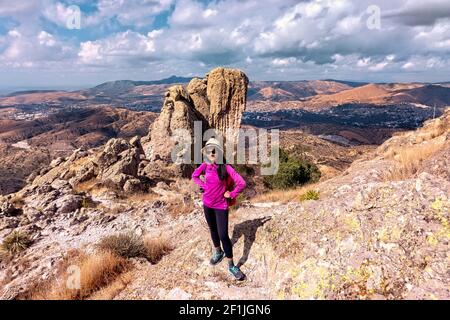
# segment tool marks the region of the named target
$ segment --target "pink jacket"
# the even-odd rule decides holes
[[[226,191],[226,182],[220,180],[217,171],[217,164],[212,164],[203,163],[192,173],[192,178],[197,185],[204,189],[203,198],[203,204],[210,208],[219,209],[228,209],[228,204],[226,198],[223,196]],[[235,188],[230,193],[231,198],[235,199],[243,190],[246,186],[244,179],[236,172],[232,166],[226,165],[227,172],[234,182]],[[202,174],[204,175],[204,182],[199,178]]]

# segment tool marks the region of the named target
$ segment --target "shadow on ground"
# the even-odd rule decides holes
[[[259,227],[263,226],[265,223],[271,219],[269,216],[261,218],[250,220],[245,221],[234,226],[231,242],[232,241],[233,246],[243,235],[244,239],[244,248],[242,257],[239,260],[237,264],[238,267],[242,266],[247,260],[249,256],[250,250],[256,238],[256,233]]]

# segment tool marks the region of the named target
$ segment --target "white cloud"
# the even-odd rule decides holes
[[[83,42],[80,44],[80,48],[78,55],[80,62],[88,64],[113,65],[129,64],[134,62],[137,60],[150,60],[152,54],[156,51],[155,40],[163,34],[163,30],[154,30],[145,35],[129,30],[124,32],[116,34],[108,38],[100,40]]]
[[[96,43],[93,43],[92,41],[89,41],[81,43],[80,48],[78,55],[83,63],[91,64],[97,61],[100,61],[102,57],[100,53],[100,48],[101,48],[100,44]]]
[[[402,65],[403,70],[404,69],[410,69],[414,67],[415,66],[414,63],[410,62],[408,62]]]
[[[273,60],[272,59],[272,64],[276,66],[288,66],[296,62],[297,61],[296,58],[292,57],[287,58],[281,59],[277,58]]]
[[[447,5],[445,1],[437,0],[442,11],[432,10],[426,11],[419,0],[380,0],[379,4],[383,12],[381,30],[369,30],[366,25],[367,14],[366,9],[374,1],[328,0],[225,0],[208,2],[193,0],[99,0],[96,9],[91,13],[84,13],[82,19],[82,31],[62,32],[53,24],[40,24],[46,19],[63,28],[70,13],[68,1],[38,0],[12,2],[0,1],[0,14],[12,17],[14,21],[13,27],[0,36],[0,66],[11,65],[40,68],[45,71],[51,68],[71,68],[81,70],[98,66],[105,67],[104,72],[113,72],[118,68],[143,75],[146,68],[159,75],[168,72],[179,74],[197,74],[216,65],[232,65],[252,72],[255,77],[274,77],[283,70],[283,77],[295,79],[309,77],[318,78],[322,76],[343,78],[391,76],[395,72],[420,77],[418,73],[413,74],[410,70],[436,76],[435,72],[426,71],[440,68],[440,74],[450,74],[449,60],[450,54],[450,18],[444,15]],[[152,30],[152,23],[157,15],[168,10],[167,25],[159,25]],[[69,3],[87,4],[87,0],[75,0]],[[105,30],[115,30],[105,35]]]
[[[364,67],[369,66],[371,62],[371,58],[369,57],[365,58],[363,58],[358,60],[357,65],[359,67]]]
[[[55,46],[56,45],[56,41],[53,35],[50,34],[44,31],[41,31],[38,36],[39,44],[44,46],[51,47]]]
[[[373,65],[368,68],[369,70],[374,71],[379,71],[384,69],[388,64],[388,62],[384,61],[382,62],[380,62]]]

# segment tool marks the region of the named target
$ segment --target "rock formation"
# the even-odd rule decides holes
[[[186,130],[192,137],[194,126],[194,121],[201,121],[203,130],[213,128],[223,135],[227,129],[239,129],[242,115],[245,109],[248,81],[247,77],[241,70],[222,68],[216,68],[206,75],[205,79],[195,78],[191,80],[186,89],[179,85],[171,87],[166,94],[166,98],[159,117],[150,128],[150,133],[145,148],[147,158],[151,161],[161,160],[167,163],[171,161],[171,153],[176,145],[175,141],[171,139],[177,129]],[[178,158],[183,157],[188,150],[176,150]]]
[[[216,68],[209,73],[206,78],[207,88],[206,93],[207,97],[210,102],[210,107],[208,119],[208,122],[210,126],[217,129],[224,134],[227,129],[238,129],[240,126],[243,111],[245,111],[248,80],[247,76],[241,70],[232,69]]]
[[[62,179],[67,181],[74,187],[84,182],[91,180],[95,180],[97,184],[101,184],[119,190],[124,190],[126,185],[126,191],[136,190],[138,189],[143,191],[144,187],[137,188],[135,185],[138,178],[139,165],[143,156],[143,149],[140,143],[140,139],[136,136],[129,141],[121,138],[114,138],[108,141],[98,152],[77,150],[72,155],[66,159],[58,159],[50,169],[43,172],[35,178],[32,184],[34,186],[53,183],[55,180]],[[130,179],[131,181],[127,184]]]

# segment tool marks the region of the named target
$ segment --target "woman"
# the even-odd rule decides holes
[[[239,195],[246,186],[244,179],[229,165],[225,164],[223,160],[223,147],[217,139],[211,138],[208,141],[202,151],[206,154],[207,161],[201,164],[192,174],[192,178],[201,189],[203,193],[203,204],[205,217],[209,227],[214,248],[214,252],[210,262],[213,266],[222,261],[223,257],[226,256],[228,261],[228,268],[231,274],[238,280],[244,280],[245,276],[237,265],[236,267],[233,261],[232,244],[228,234],[229,203]],[[227,190],[231,183],[235,186],[232,190]],[[204,182],[199,177],[204,174]]]

